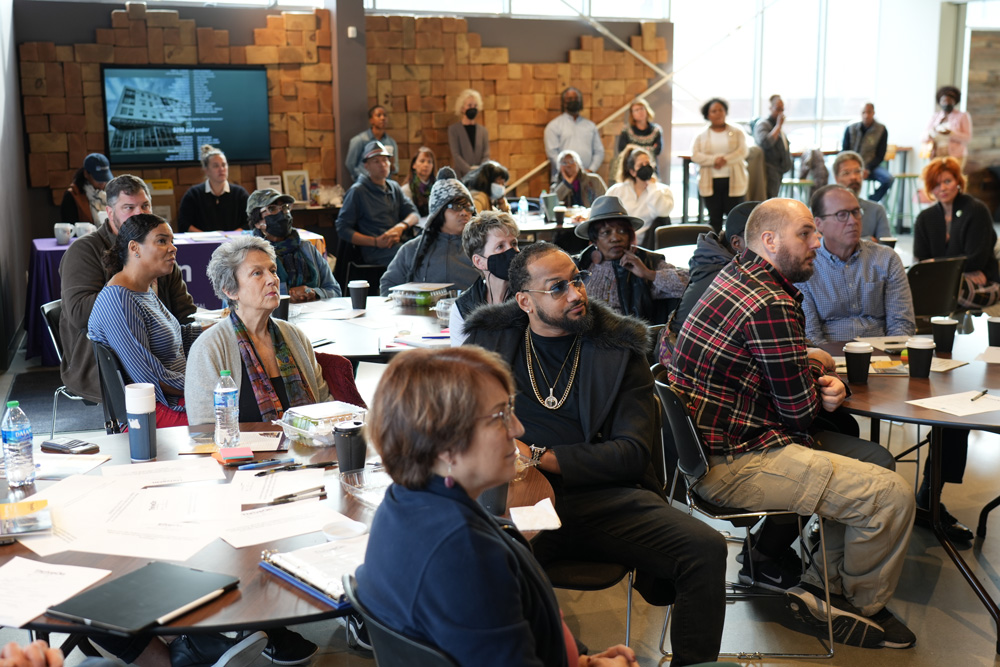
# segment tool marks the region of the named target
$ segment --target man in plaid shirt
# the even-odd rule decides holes
[[[693,488],[702,496],[720,505],[750,509],[788,509],[806,517],[815,513],[832,520],[826,532],[832,609],[825,604],[820,559],[814,559],[799,585],[788,590],[790,606],[799,619],[824,628],[828,613],[833,616],[835,639],[855,646],[905,648],[914,645],[916,636],[885,607],[893,593],[903,565],[914,514],[913,492],[896,472],[866,461],[878,460],[877,445],[832,432],[809,433],[811,425],[821,410],[832,412],[846,399],[846,388],[839,378],[826,372],[826,352],[806,349],[802,296],[793,283],[809,280],[821,238],[808,207],[795,200],[773,199],[758,206],[748,220],[745,237],[749,248],[721,271],[683,325],[669,365],[669,381],[685,397],[702,434],[711,469]]]

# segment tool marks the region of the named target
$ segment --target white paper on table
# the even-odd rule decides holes
[[[312,469],[287,471],[275,473],[257,477],[257,473],[263,471],[238,471],[234,474],[230,485],[238,489],[238,499],[243,504],[269,503],[276,497],[294,493],[322,485],[324,481],[325,470],[320,468]],[[339,483],[339,478],[333,477],[333,482]]]
[[[221,232],[190,232],[186,234],[187,239],[193,242],[223,242],[226,238]]]
[[[1000,363],[1000,347],[989,347],[983,352],[975,359],[990,363]]]
[[[244,447],[250,447],[253,452],[269,452],[278,451],[281,443],[282,432],[277,431],[271,432],[241,432],[239,446]]]
[[[36,473],[36,479],[62,479],[74,475],[82,475],[97,467],[112,457],[102,454],[73,455],[69,454],[54,454],[39,452],[34,455],[34,462],[40,466]]]
[[[331,311],[346,310],[342,305],[331,299],[295,304],[290,304],[290,308],[289,313],[290,317],[301,316],[308,314],[319,313],[328,313]]]
[[[968,391],[959,393],[907,401],[908,404],[935,410],[958,416],[966,416],[1000,410],[1000,396],[987,394],[975,400],[971,400],[982,393],[979,391]]]
[[[57,564],[44,563],[20,557],[15,557],[0,568],[0,626],[19,627],[44,613],[46,609],[66,600],[110,574],[110,570]]]
[[[886,336],[884,337],[856,337],[856,341],[868,343],[877,349],[884,351],[887,344],[892,345],[905,345],[910,336]]]
[[[550,498],[545,498],[532,506],[510,508],[510,516],[516,527],[521,531],[555,530],[561,527],[561,522]]]
[[[218,537],[219,530],[218,526],[207,527],[203,524],[185,523],[187,524],[167,524],[148,526],[117,526],[107,525],[89,530],[78,538],[71,549],[75,551],[123,556],[128,557],[182,562],[189,559]]]
[[[189,487],[156,487],[136,490],[114,508],[108,519],[108,525],[119,527],[147,526],[165,524],[225,522],[235,520],[241,510],[238,487],[227,484]],[[218,528],[212,528],[217,534]]]
[[[212,458],[188,458],[176,460],[104,467],[101,472],[103,476],[129,480],[143,487],[211,480],[224,480],[225,476],[222,466]]]
[[[373,317],[365,317],[365,318],[352,321],[351,323],[355,325],[370,329],[381,329],[390,330],[396,328],[396,321],[392,319]]]
[[[948,359],[933,357],[932,360],[930,370],[936,372],[945,372],[968,364],[968,362],[954,359]]]
[[[333,320],[348,320],[360,317],[366,313],[364,309],[355,310],[337,309],[339,310],[320,311],[304,313],[298,316],[298,319]]]
[[[328,523],[335,521],[340,514],[327,506],[319,504],[318,499],[311,499],[291,503],[254,509],[243,512],[238,520],[223,531],[221,537],[235,549],[299,535],[319,531]]]

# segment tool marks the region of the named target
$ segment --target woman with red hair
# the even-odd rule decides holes
[[[959,304],[968,308],[984,308],[1000,302],[1000,270],[994,250],[997,238],[990,212],[981,201],[963,192],[966,184],[959,161],[952,157],[933,159],[924,169],[922,175],[925,191],[937,204],[921,212],[917,218],[914,230],[914,257],[918,260],[965,256],[964,274],[959,297]]]

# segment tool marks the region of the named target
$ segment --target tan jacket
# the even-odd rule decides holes
[[[747,194],[748,184],[748,175],[746,162],[747,152],[746,136],[742,130],[734,126],[727,124],[727,132],[729,140],[729,150],[724,156],[730,169],[729,192],[729,197],[739,197]],[[700,165],[699,184],[699,194],[703,197],[713,196],[713,186],[712,167],[717,156],[708,152],[711,148],[710,137],[708,133],[712,131],[709,126],[704,131],[695,137],[692,146],[692,161]]]

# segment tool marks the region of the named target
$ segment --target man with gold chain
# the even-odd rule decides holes
[[[534,460],[552,485],[562,528],[541,535],[532,542],[535,556],[543,566],[564,559],[616,562],[637,569],[636,588],[650,604],[676,604],[672,633],[674,664],[684,665],[717,659],[724,619],[725,543],[717,531],[665,502],[651,465],[651,447],[659,446],[652,378],[645,355],[650,343],[646,324],[640,319],[618,315],[601,301],[587,302],[586,277],[564,251],[549,243],[536,243],[521,251],[509,265],[509,288],[516,298],[503,304],[481,306],[466,321],[467,344],[476,344],[497,352],[510,363],[518,388],[515,410],[526,431],[518,448]]]

